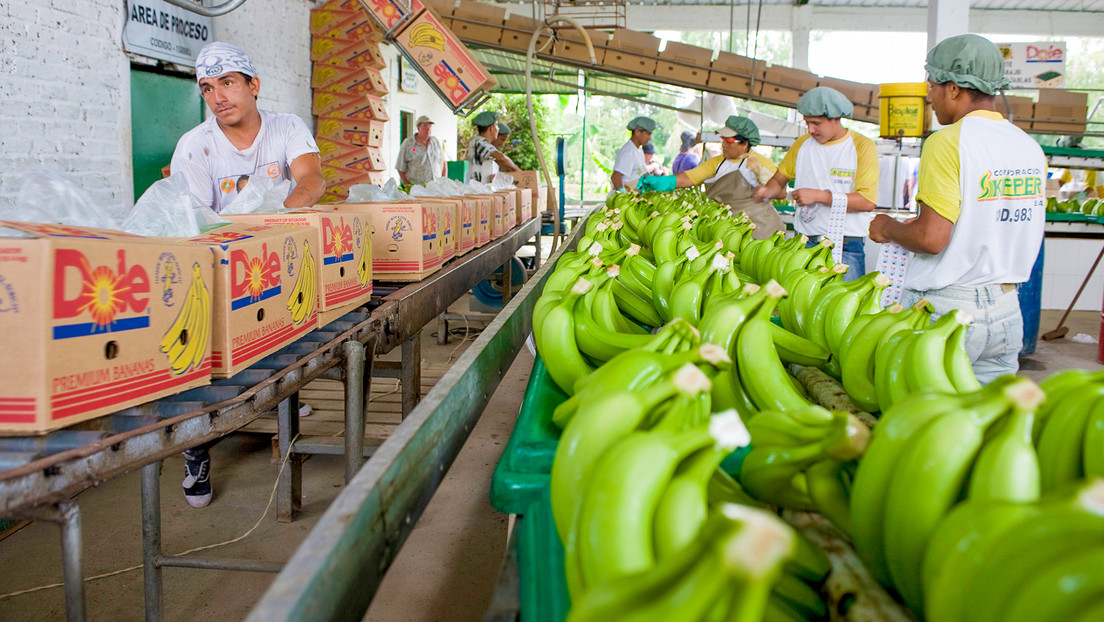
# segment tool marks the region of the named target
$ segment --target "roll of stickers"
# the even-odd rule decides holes
[[[832,253],[832,257],[835,262],[841,263],[842,259],[844,240],[844,228],[846,219],[847,205],[847,195],[843,193],[832,193],[832,202],[827,231],[827,237],[833,242]]]
[[[883,291],[881,303],[884,308],[900,301],[903,290],[903,285],[909,259],[910,252],[896,243],[887,242],[882,244],[877,263],[876,270],[889,279],[892,283]]]

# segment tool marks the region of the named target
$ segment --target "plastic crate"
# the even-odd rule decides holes
[[[490,497],[492,505],[500,511],[518,515],[517,549],[520,613],[522,622],[563,622],[570,607],[564,575],[564,552],[552,518],[550,495],[550,472],[561,432],[552,422],[552,411],[568,398],[552,380],[538,355],[535,359],[517,422],[492,477]]]

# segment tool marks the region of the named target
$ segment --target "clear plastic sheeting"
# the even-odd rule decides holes
[[[271,179],[265,176],[254,176],[237,195],[220,213],[225,215],[270,212],[276,212],[284,210],[284,202],[290,193],[292,185],[291,180],[286,180],[274,185]]]
[[[191,193],[184,175],[177,174],[156,182],[141,196],[122,224],[122,230],[135,235],[150,236],[194,237],[199,235],[202,231],[227,222]]]

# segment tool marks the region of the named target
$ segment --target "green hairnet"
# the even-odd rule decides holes
[[[813,88],[800,97],[797,103],[797,111],[804,116],[835,118],[851,117],[853,110],[853,105],[842,93],[832,88],[823,86]]]
[[[632,131],[637,129],[650,132],[654,131],[656,127],[655,121],[650,118],[644,116],[640,116],[631,120],[626,126],[628,130]]]
[[[507,135],[511,133],[511,128],[506,124],[502,122],[497,122],[499,135]]]
[[[725,128],[734,131],[736,136],[741,137],[747,140],[750,146],[755,146],[761,143],[760,133],[757,126],[750,118],[734,115],[728,117],[725,123]]]
[[[495,124],[499,116],[498,111],[484,111],[476,115],[472,120],[472,124],[478,127],[485,128]]]
[[[1004,75],[1004,61],[1002,53],[996,45],[984,37],[972,34],[964,34],[945,39],[932,48],[927,54],[925,67],[931,81],[938,84],[953,82],[961,87],[974,89],[990,95],[1009,87],[1009,81]]]

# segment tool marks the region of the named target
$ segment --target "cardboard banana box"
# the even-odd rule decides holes
[[[371,233],[373,273],[376,279],[384,281],[418,281],[441,268],[444,252],[439,234],[440,218],[440,205],[433,202],[406,201],[391,203],[343,203],[319,205],[315,209],[331,211],[347,219],[359,219],[369,226]]]
[[[460,256],[472,250],[475,246],[475,231],[473,219],[473,214],[477,209],[475,200],[466,201],[461,197],[419,197],[419,201],[437,203],[445,206],[442,210],[448,212],[451,218],[450,224],[453,247],[453,256]],[[442,215],[443,220],[447,217]],[[449,244],[446,239],[445,244]]]
[[[189,242],[208,248],[213,256],[215,269],[211,312],[208,318],[212,325],[212,376],[229,377],[308,333],[316,327],[318,319],[317,289],[320,255],[315,243],[315,229],[302,226],[274,226],[238,223],[225,226],[193,238]]]
[[[364,219],[335,213],[329,210],[303,209],[277,213],[248,214],[227,216],[233,222],[279,226],[311,227],[313,236],[311,247],[318,269],[316,273],[316,290],[318,311],[323,312],[345,307],[351,308],[369,302],[373,291],[372,274],[372,246],[368,224]]]
[[[503,190],[495,193],[503,198],[503,216],[502,221],[503,233],[508,231],[518,224],[517,213],[517,193],[513,190]]]
[[[45,432],[209,383],[211,366],[209,322],[213,293],[211,253],[206,249],[167,238],[145,238],[108,230],[0,221],[0,372],[0,434],[32,434]]]

